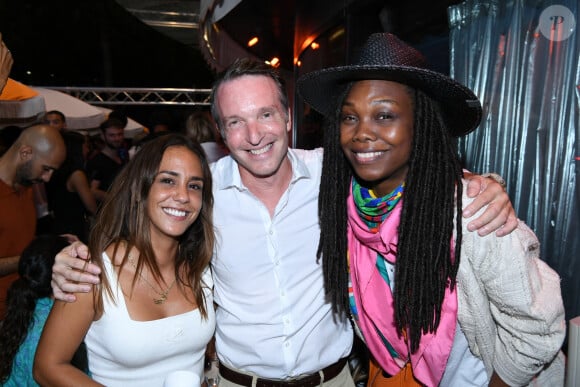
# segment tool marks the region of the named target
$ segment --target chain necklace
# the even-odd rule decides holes
[[[166,290],[161,292],[156,289],[147,279],[147,278],[142,275],[140,271],[139,273],[138,273],[140,277],[154,292],[160,296],[159,298],[155,298],[154,296],[153,300],[154,304],[162,304],[167,300],[168,296],[169,293],[175,284],[176,282],[176,277],[171,284]],[[130,254],[129,257],[129,261],[133,267],[137,270],[137,268],[132,256]]]

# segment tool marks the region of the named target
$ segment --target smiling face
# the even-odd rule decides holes
[[[280,101],[280,95],[275,83],[270,77],[259,75],[245,75],[222,84],[217,91],[216,99],[226,143],[232,156],[238,163],[242,177],[256,177],[260,178],[272,176],[279,172],[282,165],[287,160],[288,142],[288,134],[291,128],[289,117],[289,112],[285,110]]]
[[[390,193],[405,180],[408,169],[408,162],[412,148],[414,118],[413,111],[413,102],[407,86],[395,82],[378,80],[366,80],[355,82],[343,102],[340,120],[340,144],[345,155],[361,183],[374,191],[377,196],[381,197]]]
[[[174,239],[182,235],[196,220],[201,210],[202,204],[204,178],[201,163],[198,156],[184,146],[173,146],[166,149],[161,161],[158,172],[150,189],[147,200],[147,212],[150,219],[152,240],[167,237]]]

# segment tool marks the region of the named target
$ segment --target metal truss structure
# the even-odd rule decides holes
[[[82,87],[45,87],[69,94],[92,105],[114,106],[123,105],[155,105],[192,106],[210,106],[209,98],[211,89],[189,89],[167,88],[125,88],[121,89],[117,88],[99,87],[90,88]]]

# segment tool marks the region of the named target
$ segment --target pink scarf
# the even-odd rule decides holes
[[[392,375],[396,375],[408,360],[409,354],[409,347],[397,330],[394,318],[394,304],[391,289],[376,268],[377,252],[392,264],[396,264],[397,242],[397,228],[399,224],[403,198],[381,225],[377,233],[370,232],[368,226],[360,219],[351,193],[347,201],[348,221],[348,248],[350,259],[350,274],[355,301],[358,312],[358,325],[372,354],[383,370]],[[417,351],[410,355],[410,360],[415,378],[427,386],[437,386],[442,378],[454,340],[457,317],[457,295],[447,288],[442,307],[440,324],[435,334],[423,334]],[[387,340],[399,355],[399,357],[392,357],[382,339],[381,335]]]

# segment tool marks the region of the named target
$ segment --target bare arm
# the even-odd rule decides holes
[[[64,248],[57,256],[53,265],[52,282],[51,282],[55,298],[62,301],[73,302],[77,299],[73,293],[86,293],[91,291],[94,284],[99,283],[99,279],[100,269],[95,265],[89,262],[89,252],[87,246],[78,241]]]
[[[47,320],[36,352],[33,372],[35,380],[44,386],[100,386],[100,384],[94,381],[86,374],[72,365],[70,363],[76,350],[83,340],[92,322],[95,318],[93,292],[79,295],[77,302],[70,304],[56,301]]]
[[[10,257],[4,257],[0,258],[0,276],[4,276],[15,273],[18,271],[18,264],[20,257],[21,256],[14,256]]]
[[[73,189],[79,196],[86,210],[93,215],[96,213],[97,207],[96,201],[94,196],[89,185],[88,180],[85,174],[82,170],[78,170],[73,172],[69,178],[70,185]]]
[[[517,217],[510,201],[509,197],[501,185],[492,179],[466,173],[466,179],[468,180],[467,193],[468,197],[475,197],[474,201],[463,209],[463,216],[467,218],[475,214],[478,210],[487,205],[487,208],[482,215],[468,224],[468,230],[473,231],[477,230],[480,236],[484,236],[494,231],[498,237],[504,236],[512,232],[518,226]]]

